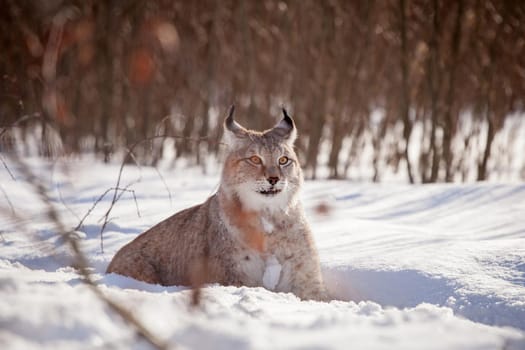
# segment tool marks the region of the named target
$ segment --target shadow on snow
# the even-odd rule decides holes
[[[454,282],[445,278],[432,277],[416,270],[382,271],[342,268],[324,268],[323,274],[328,291],[334,299],[349,301],[373,301],[385,307],[409,308],[414,307],[422,303],[426,303],[452,308],[456,314],[477,322],[495,326],[509,326],[525,330],[525,305],[510,305],[508,301],[493,295],[484,295],[462,292],[461,287]]]

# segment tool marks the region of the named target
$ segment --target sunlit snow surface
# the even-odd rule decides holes
[[[203,201],[213,192],[219,181],[218,176],[202,176],[201,171],[161,168],[162,180],[154,169],[125,167],[120,188],[130,184],[136,198],[130,192],[124,193],[109,215],[110,221],[104,233],[104,253],[100,244],[101,219],[111,203],[112,192],[93,210],[77,233],[92,265],[100,287],[108,296],[132,310],[157,336],[177,348],[210,349],[525,349],[525,184],[446,184],[434,185],[366,184],[347,181],[318,181],[305,183],[303,201],[317,242],[325,281],[334,300],[329,303],[305,302],[290,294],[279,294],[260,288],[208,286],[204,288],[202,304],[196,309],[189,306],[190,292],[187,288],[151,285],[113,274],[105,276],[104,271],[115,252],[142,231],[179,210]],[[14,164],[8,163],[17,180],[0,168],[0,349],[145,349],[149,346],[138,338],[83,285],[73,268],[69,267],[71,254],[56,236],[38,198],[24,182]],[[119,165],[105,166],[94,161],[57,162],[53,167],[33,159],[28,162],[50,188],[50,194],[68,227],[75,227],[100,195],[117,183]]]

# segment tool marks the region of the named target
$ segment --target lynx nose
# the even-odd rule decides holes
[[[279,180],[279,178],[277,177],[268,177],[267,180],[272,186],[276,184]]]

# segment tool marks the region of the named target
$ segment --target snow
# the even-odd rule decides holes
[[[152,285],[121,276],[103,273],[114,253],[141,232],[177,211],[203,201],[214,191],[219,180],[218,175],[203,176],[198,169],[160,169],[166,184],[153,168],[125,167],[120,187],[129,186],[135,193],[125,192],[109,214],[110,221],[103,234],[104,252],[100,243],[101,219],[111,205],[112,193],[108,194],[93,210],[76,233],[93,269],[94,277],[103,293],[130,310],[159,337],[175,348],[208,349],[288,349],[292,348],[335,349],[525,349],[525,183],[487,183],[423,185],[373,184],[344,181],[307,181],[302,196],[318,249],[324,278],[333,300],[327,303],[300,300],[291,294],[273,292],[268,289],[211,285],[204,287],[201,304],[196,308],[190,306],[191,292],[187,287]],[[0,349],[66,349],[91,348],[148,349],[148,344],[141,340],[85,286],[71,265],[71,253],[56,235],[38,198],[24,181],[15,164],[8,163],[17,180],[0,169],[0,321]],[[65,224],[74,229],[103,192],[116,185],[119,165],[103,165],[90,158],[49,163],[36,159],[27,159],[33,169],[45,182]],[[281,267],[278,261],[269,257],[266,262],[265,285],[270,290],[278,281]]]
[[[277,258],[272,253],[266,260],[265,265],[266,263],[265,270],[263,276],[263,286],[270,290],[274,290],[279,281],[282,268]]]

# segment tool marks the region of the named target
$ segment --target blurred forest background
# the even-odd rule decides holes
[[[156,165],[170,147],[175,158],[185,157],[195,164],[203,164],[207,156],[220,153],[221,123],[231,102],[236,104],[236,120],[248,127],[258,129],[270,128],[279,118],[279,108],[284,105],[297,122],[300,134],[297,147],[308,178],[319,176],[320,163],[332,178],[353,177],[352,166],[359,163],[370,169],[370,180],[380,181],[385,170],[404,173],[409,182],[484,180],[500,169],[512,169],[525,179],[524,152],[519,149],[525,104],[525,1],[493,0],[316,0],[187,0],[106,0],[0,0],[0,151],[5,152],[19,144],[29,154],[36,139],[38,155],[94,153],[105,161],[111,161],[121,150],[134,146],[135,158],[143,164]],[[502,135],[498,145],[493,141]],[[148,142],[136,143],[157,136]]]

